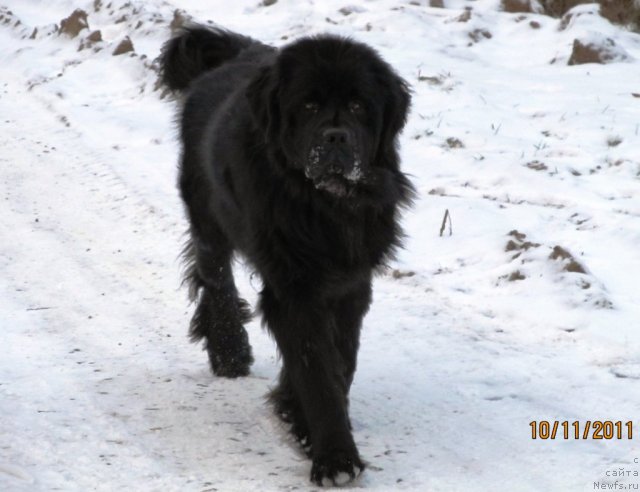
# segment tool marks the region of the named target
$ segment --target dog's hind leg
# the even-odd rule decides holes
[[[301,405],[295,392],[294,391],[287,371],[283,368],[280,374],[278,385],[269,393],[269,399],[274,407],[277,416],[286,424],[290,426],[290,430],[294,437],[298,442],[306,454],[311,457],[312,446],[309,429]]]
[[[244,299],[240,299],[234,282],[231,263],[232,259],[232,250],[226,238],[216,224],[208,220],[206,229],[199,234],[192,228],[190,241],[185,250],[185,258],[188,264],[185,280],[190,283],[190,294],[193,301],[198,303],[190,324],[190,335],[193,342],[204,338],[212,370],[216,376],[230,377],[247,376],[253,359],[247,333],[243,325],[251,318],[249,306]]]

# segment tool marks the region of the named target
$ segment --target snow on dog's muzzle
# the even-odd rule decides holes
[[[305,170],[306,177],[312,181],[317,189],[322,189],[338,196],[342,196],[346,195],[350,187],[354,186],[363,176],[361,159],[358,153],[352,149],[338,148],[330,146],[322,146],[318,145],[311,148],[308,155]]]

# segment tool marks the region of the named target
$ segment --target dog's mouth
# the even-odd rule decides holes
[[[308,164],[305,168],[305,175],[313,184],[316,189],[322,190],[335,196],[342,197],[350,195],[358,183],[363,179],[362,164],[359,155],[356,153],[347,157],[324,154],[319,148],[316,147],[311,149],[308,158]]]
[[[329,175],[323,177],[319,180],[314,180],[314,185],[316,189],[323,190],[333,195],[340,197],[347,196],[351,190],[353,186],[351,183],[339,175]]]

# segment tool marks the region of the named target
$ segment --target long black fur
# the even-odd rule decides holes
[[[231,265],[234,254],[241,254],[263,278],[259,308],[284,360],[279,385],[270,396],[281,419],[292,424],[292,432],[308,449],[313,461],[311,478],[316,484],[340,483],[342,474],[352,479],[364,468],[352,436],[348,412],[348,393],[354,376],[362,319],[371,304],[371,277],[393,254],[403,238],[398,222],[399,209],[409,204],[414,192],[406,176],[400,170],[395,139],[405,123],[410,100],[407,86],[371,47],[336,36],[306,37],[279,50],[235,33],[193,25],[166,44],[160,60],[163,85],[185,95],[181,118],[182,150],[179,185],[190,223],[190,241],[185,253],[189,265],[186,280],[190,283],[193,300],[198,303],[189,331],[193,340],[205,339],[212,370],[217,376],[247,376],[253,358],[244,324],[249,320],[249,309],[235,287]],[[349,167],[357,167],[350,181],[334,177]],[[308,104],[309,97],[321,105]]]

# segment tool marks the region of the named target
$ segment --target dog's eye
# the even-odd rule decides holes
[[[363,112],[364,110],[363,105],[358,101],[350,101],[348,105],[349,111],[355,114],[358,114]]]
[[[305,111],[312,113],[316,113],[319,109],[319,105],[317,103],[313,102],[308,102],[304,104],[304,107]]]

